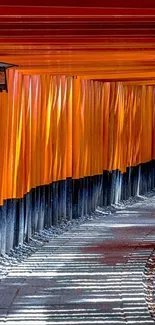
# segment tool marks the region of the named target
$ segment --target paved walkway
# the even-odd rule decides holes
[[[7,277],[0,282],[0,324],[5,324],[9,325],[18,324],[26,325],[30,324],[42,325],[40,324],[63,325],[68,324],[72,325],[79,324],[85,325],[110,324],[141,324],[145,325],[150,324],[154,324],[148,309],[147,298],[148,292],[147,281],[147,268],[146,264],[150,255],[154,248],[155,236],[155,196],[148,199],[125,208],[119,209],[113,214],[105,215],[101,213],[97,213],[95,218],[50,241],[42,247],[24,262],[12,268]]]

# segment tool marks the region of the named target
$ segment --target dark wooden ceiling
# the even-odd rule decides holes
[[[106,1],[102,0],[84,1],[78,0],[78,8],[75,1],[69,0],[65,1],[61,0],[44,0],[42,5],[38,5],[39,1],[33,0],[22,1],[18,0],[12,1],[10,0],[0,1],[0,61],[18,64],[20,70],[24,73],[40,73],[77,74],[104,78],[117,79],[124,78],[128,79],[137,78],[151,79],[155,78],[155,0],[139,1],[112,0]]]

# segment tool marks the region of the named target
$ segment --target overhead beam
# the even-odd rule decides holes
[[[155,4],[154,0],[141,0],[138,4],[137,1],[133,0],[127,1],[129,0],[123,1],[125,0],[108,0],[110,1],[104,0],[93,0],[78,0],[78,3],[71,0],[46,0],[42,1],[34,0],[33,1],[29,0],[18,0],[13,0],[15,1],[9,0],[1,0],[0,3],[1,5],[12,6],[40,6],[38,7],[45,6],[59,6],[66,7],[70,6],[75,7],[79,6],[84,7],[124,7],[122,8],[128,7],[133,8],[137,8],[139,4],[141,8],[154,8]]]
[[[124,73],[127,78],[141,73],[142,77],[146,72],[148,78],[153,78],[155,62],[155,4],[154,0],[142,0],[139,6],[139,8],[135,0],[108,0],[84,1],[78,0],[78,7],[70,0],[63,1],[55,0],[52,1],[44,0],[41,5],[36,1],[23,0],[21,5],[20,0],[4,0],[0,0],[0,60],[18,64],[21,71],[36,73],[36,71],[52,73],[62,73],[71,74],[74,72],[85,75],[104,74],[107,79],[109,74],[111,80],[116,72],[119,78]]]
[[[76,17],[101,17],[112,18],[117,17],[118,21],[121,16],[128,18],[144,17],[144,19],[148,17],[152,18],[155,17],[155,6],[152,8],[144,8],[140,7],[132,8],[128,7],[128,8],[123,7],[117,8],[116,6],[112,8],[100,7],[79,7],[81,6],[76,7],[70,6],[71,7],[43,6],[15,6],[10,5],[8,6],[4,5],[0,5],[0,16],[4,17],[5,16],[13,16],[17,19],[22,17],[20,16],[27,17],[25,16],[31,17],[36,16],[43,17],[41,16],[52,17],[71,17],[69,16]]]
[[[100,74],[96,75],[95,74],[89,75],[80,75],[81,79],[92,80],[112,81],[131,81],[136,80],[134,81],[149,80],[155,80],[155,71],[151,72],[149,71],[148,73],[147,71],[143,72],[134,72],[136,71],[126,73],[122,72],[117,72],[117,71],[110,74],[109,73],[101,75]]]

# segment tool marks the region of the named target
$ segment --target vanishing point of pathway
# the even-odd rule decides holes
[[[129,206],[117,208],[114,213],[104,214],[102,210],[98,210],[93,218],[53,239],[48,243],[41,247],[23,262],[12,267],[9,273],[0,283],[0,324],[40,325],[45,324],[53,325],[108,324],[112,325],[131,324],[154,324],[154,283],[155,267],[154,263],[155,229],[155,196],[151,196]]]

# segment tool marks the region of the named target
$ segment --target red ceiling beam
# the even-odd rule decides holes
[[[33,16],[33,18],[28,16],[13,16],[5,15],[1,16],[1,10],[0,12],[0,25],[5,24],[19,24],[17,25],[24,24],[35,24],[39,23],[46,24],[54,24],[65,23],[69,24],[76,23],[80,24],[83,23],[95,23],[99,24],[100,23],[105,25],[115,23],[115,25],[122,24],[126,24],[131,22],[135,24],[144,23],[148,25],[148,27],[153,23],[155,23],[155,16],[136,16],[136,17],[131,15],[131,16],[100,16],[92,17],[94,16],[77,16],[79,17],[71,16],[72,17],[68,16],[68,17],[64,16],[59,17],[55,16],[51,18],[52,17],[42,16]]]
[[[127,48],[127,50],[131,49],[131,45],[133,49],[134,47],[134,43],[137,50],[139,46],[140,48],[140,52],[142,48],[153,48],[155,47],[155,43],[154,38],[150,37],[143,38],[145,37],[127,37],[129,38],[124,37],[120,38],[119,37],[111,38],[109,41],[109,38],[98,37],[84,38],[86,37],[80,38],[82,37],[72,38],[63,37],[57,38],[52,37],[42,38],[38,39],[38,37],[34,38],[31,37],[27,38],[15,37],[13,38],[13,43],[14,43],[13,47],[17,44],[22,44],[26,43],[33,45],[35,42],[35,45],[42,43],[46,43],[50,46],[55,44],[59,45],[64,44],[69,50],[69,42],[72,50],[73,49],[72,45],[76,44],[76,48],[77,48],[77,44],[81,45],[82,47],[87,48],[87,46],[89,50],[89,44],[91,44],[91,51],[94,47],[96,51],[95,43],[99,49],[99,47],[104,48],[110,49],[117,47],[120,49],[120,47]],[[1,37],[0,47],[2,48],[2,44],[9,43],[9,49],[10,47],[11,49],[11,45],[10,43],[12,40],[5,37]]]
[[[132,0],[97,0],[79,0],[74,2],[73,0],[39,0],[41,1],[35,0],[12,0],[0,0],[0,5],[11,6],[38,6],[36,7],[43,6],[49,6],[54,7],[52,6],[73,7],[115,7],[129,8],[127,7],[134,8],[139,8],[137,7],[144,8],[155,8],[155,1],[153,0],[141,0],[140,2],[137,0],[138,1]]]
[[[67,50],[67,68],[69,72],[70,66],[74,66],[74,60],[73,53],[80,52],[83,48],[85,51],[81,60],[94,50],[98,53],[99,48],[105,56],[106,50],[110,49],[111,53],[124,49],[124,52],[136,50],[136,52],[150,50],[155,48],[155,0],[141,0],[139,9],[136,0],[91,0],[87,1],[83,0],[78,0],[78,8],[73,2],[73,0],[43,0],[43,6],[38,6],[39,0],[0,0],[0,56],[1,60],[5,58],[24,66],[31,65],[37,60],[37,52],[40,56],[37,63],[41,65],[43,57],[45,66],[47,66],[51,63],[53,52],[56,49],[61,52],[62,56],[57,58],[57,65],[59,70],[59,61],[63,61],[63,49]],[[150,58],[149,55],[146,59],[150,62],[154,61],[154,56]],[[47,52],[51,58],[46,57]],[[145,64],[145,58],[143,58],[143,64]],[[45,51],[42,56],[41,50]],[[137,56],[137,63],[140,57]],[[32,56],[36,54],[36,59]],[[91,64],[95,64],[93,60]]]
[[[126,37],[126,41],[128,38],[135,37],[141,37],[145,38],[150,37],[150,31],[146,29],[147,30],[127,30],[121,29],[123,30],[111,29],[112,30],[102,29],[100,30],[96,28],[97,29],[81,29],[83,28],[75,29],[67,29],[63,28],[63,29],[48,28],[47,30],[42,28],[38,29],[31,28],[33,29],[9,29],[11,30],[5,29],[0,29],[0,35],[1,39],[6,37],[9,39],[13,37],[13,38],[20,37],[27,38],[32,37],[30,38],[37,37],[39,40],[42,36],[44,38],[48,37],[52,37],[54,39],[64,37],[65,39],[69,37],[87,38],[89,39],[90,38],[95,37],[99,40],[102,36],[102,41],[103,39],[108,37],[112,38],[116,36],[119,37]],[[152,36],[155,40],[155,28],[152,32]]]
[[[149,16],[151,18],[155,17],[155,5],[154,8],[132,8],[134,9],[128,8],[98,8],[86,7],[82,8],[78,7],[70,7],[66,8],[58,7],[50,7],[43,6],[45,7],[17,6],[19,7],[13,6],[0,6],[0,16],[14,16],[18,19],[18,16],[27,16],[31,17],[34,16],[38,16],[55,17],[53,16],[62,17],[67,17],[71,16],[76,17],[80,16],[83,17],[89,17],[89,16],[93,17],[97,16],[98,17],[108,17],[106,16],[112,17],[117,16],[118,20],[120,16],[125,16],[144,17],[144,18]]]

